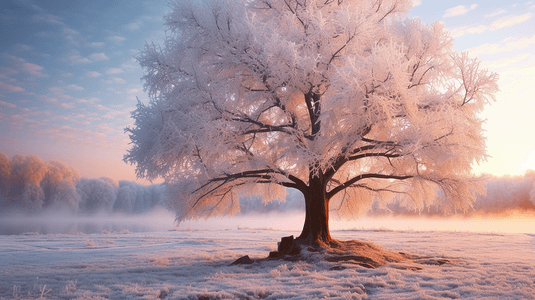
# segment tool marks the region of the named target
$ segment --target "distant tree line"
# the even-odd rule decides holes
[[[162,185],[153,185],[145,186],[126,180],[117,181],[113,179],[104,177],[93,179],[81,178],[77,170],[61,161],[44,162],[38,157],[34,155],[27,156],[17,155],[9,159],[4,153],[0,153],[0,208],[4,211],[12,209],[17,209],[32,212],[37,212],[47,210],[61,210],[76,213],[115,212],[131,213],[136,212],[146,212],[162,202]]]
[[[81,178],[77,170],[61,161],[44,162],[35,155],[26,156],[16,155],[10,159],[5,154],[0,152],[0,212],[6,212],[14,209],[31,212],[37,212],[49,210],[59,210],[75,213],[115,212],[128,213],[140,213],[149,211],[157,206],[169,208],[166,198],[165,187],[162,183],[145,186],[131,181],[122,180],[118,181],[104,177],[92,179]],[[486,185],[487,194],[478,196],[471,210],[466,213],[468,215],[480,213],[505,213],[515,211],[535,212],[535,171],[530,170],[523,176],[488,177]],[[289,188],[285,202],[269,201],[259,195],[246,196],[240,197],[240,214],[295,212],[304,212],[305,208],[302,194]],[[386,209],[375,205],[368,211],[366,215],[443,215],[442,211],[432,206],[425,207],[422,211],[416,212],[405,206],[403,200],[399,199],[388,204]]]

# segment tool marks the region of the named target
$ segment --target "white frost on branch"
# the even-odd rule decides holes
[[[143,79],[151,100],[148,104],[139,103],[133,114],[135,126],[127,129],[133,144],[124,161],[136,164],[138,176],[152,179],[163,177],[167,183],[178,220],[239,212],[240,195],[261,194],[265,202],[286,198],[285,186],[304,191],[312,175],[327,177],[326,197],[341,217],[367,211],[376,200],[382,208],[395,199],[404,198],[407,206],[418,209],[433,205],[449,210],[470,210],[477,193],[484,193],[483,183],[471,178],[471,165],[486,159],[485,146],[479,114],[485,104],[495,99],[497,74],[479,69],[479,62],[454,51],[451,38],[439,23],[429,25],[405,17],[414,0],[343,1],[327,0],[249,0],[245,1],[176,1],[165,19],[169,32],[162,46],[148,44],[137,59],[146,72]]]

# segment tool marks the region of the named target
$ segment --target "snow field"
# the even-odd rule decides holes
[[[535,299],[535,234],[504,234],[457,232],[376,231],[358,230],[333,231],[333,237],[340,239],[359,239],[373,242],[389,250],[406,252],[427,257],[416,262],[403,262],[374,269],[367,269],[348,262],[332,263],[321,260],[312,255],[309,261],[294,262],[284,261],[263,261],[248,265],[228,266],[232,261],[246,254],[253,259],[265,258],[280,238],[297,232],[271,230],[241,229],[237,230],[211,230],[155,232],[151,233],[105,232],[98,234],[58,235],[22,235],[0,236],[0,299],[7,299],[412,299]],[[438,265],[438,259],[447,259],[449,263]]]

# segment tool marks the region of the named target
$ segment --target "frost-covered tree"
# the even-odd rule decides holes
[[[143,79],[150,98],[148,105],[139,103],[133,114],[135,125],[128,129],[133,146],[125,156],[125,161],[136,164],[138,176],[149,179],[164,178],[172,194],[171,203],[178,220],[234,213],[239,210],[239,198],[259,193],[265,202],[285,199],[286,188],[298,189],[304,196],[306,208],[304,227],[298,239],[303,244],[332,241],[328,225],[330,211],[344,217],[366,211],[375,201],[384,207],[389,201],[403,199],[405,205],[420,210],[431,204],[446,210],[469,210],[475,199],[474,192],[483,192],[483,186],[471,176],[471,165],[485,158],[485,145],[479,113],[497,90],[497,75],[480,69],[478,61],[453,50],[451,38],[439,23],[428,25],[406,17],[413,0],[210,0],[204,1],[175,1],[169,14],[165,17],[168,33],[163,46],[147,45],[137,59],[145,70]]]

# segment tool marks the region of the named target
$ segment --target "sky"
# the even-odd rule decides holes
[[[134,166],[126,165],[121,159],[129,147],[129,138],[123,129],[134,124],[129,113],[135,109],[137,101],[149,102],[141,81],[143,73],[135,58],[147,43],[161,43],[165,37],[164,14],[169,11],[168,1],[84,0],[2,0],[0,6],[0,151],[10,156],[34,154],[46,161],[61,160],[76,168],[84,178],[109,177],[115,179],[135,180]],[[419,17],[425,23],[442,22],[455,38],[454,46],[457,51],[468,51],[472,57],[480,58],[482,67],[500,74],[500,90],[496,102],[486,108],[481,117],[488,120],[484,126],[487,143],[488,161],[474,167],[474,173],[489,173],[497,176],[522,174],[529,169],[535,169],[535,139],[531,129],[535,127],[535,103],[532,98],[535,93],[535,1],[455,1],[418,0],[409,17]],[[143,180],[136,180],[140,183],[149,183]]]

